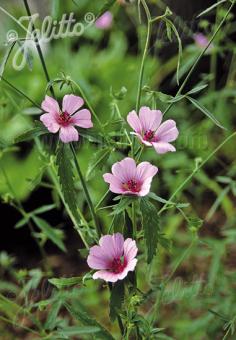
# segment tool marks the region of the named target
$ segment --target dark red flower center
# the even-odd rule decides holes
[[[155,131],[149,130],[147,130],[144,134],[143,138],[146,142],[147,141],[151,142],[153,139],[155,135]]]
[[[126,183],[123,183],[123,188],[128,191],[135,192],[133,193],[139,192],[141,187],[140,182],[139,184],[136,180],[132,179],[130,180]]]
[[[127,264],[127,261],[125,257],[120,257],[122,258],[115,258],[112,263],[111,266],[111,271],[114,273],[121,273],[123,271]]]
[[[63,126],[67,126],[68,125],[70,120],[71,120],[71,116],[68,112],[64,111],[66,112],[61,112],[59,115],[58,119],[58,123]]]

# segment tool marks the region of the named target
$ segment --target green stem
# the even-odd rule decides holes
[[[175,191],[169,199],[168,201],[162,208],[158,213],[160,215],[166,208],[169,204],[169,202],[173,200],[175,197],[185,186],[194,176],[208,161],[210,159],[224,146],[227,142],[235,136],[236,136],[236,132],[234,132],[224,140],[221,144],[217,146],[217,148],[212,151],[200,165],[201,166],[196,167],[193,171],[185,180]]]
[[[198,237],[196,233],[194,232],[192,235],[192,240],[190,244],[187,249],[183,252],[182,256],[177,261],[173,269],[166,279],[164,281],[162,284],[161,290],[159,298],[156,302],[153,308],[153,312],[151,320],[151,323],[154,324],[157,315],[159,315],[159,311],[163,298],[166,286],[173,276],[179,267],[186,257],[188,257],[191,251],[196,244],[198,240]]]
[[[43,55],[40,45],[39,41],[36,35],[34,35],[34,39],[39,56],[43,69],[47,82],[48,83],[50,83],[50,79],[48,71],[46,65]],[[27,0],[23,0],[26,10],[27,13],[30,18],[32,16]],[[50,91],[53,97],[55,98],[55,94],[53,89],[54,88],[50,87]],[[35,30],[35,26],[32,22],[32,28],[34,32]]]
[[[10,87],[19,94],[24,97],[36,107],[37,107],[43,111],[39,104],[38,104],[35,102],[23,92],[17,88],[11,83],[3,77],[1,76],[0,75],[0,79],[3,81]]]
[[[110,192],[109,188],[101,198],[95,207],[95,211],[99,208],[101,204],[109,193]]]
[[[75,164],[83,189],[85,195],[89,206],[92,217],[94,221],[94,225],[95,225],[97,231],[98,237],[100,237],[102,233],[98,222],[94,207],[92,201],[90,197],[89,190],[88,192],[87,186],[81,171],[77,158],[72,142],[70,145],[71,149],[74,159]]]
[[[218,33],[226,20],[232,9],[235,4],[235,1],[233,1],[229,8],[224,17],[215,31],[213,35],[209,41],[207,45],[201,52],[196,59],[194,63],[184,80],[182,84],[177,92],[175,96],[175,98],[179,96],[182,92],[186,85],[188,81],[198,64],[202,57],[205,53],[209,47],[212,43]],[[169,111],[174,104],[173,101],[167,108],[164,112],[163,116],[164,115]]]
[[[141,95],[143,79],[144,74],[145,62],[148,52],[148,51],[151,35],[152,21],[150,12],[145,0],[141,0],[143,6],[145,11],[148,22],[147,25],[147,33],[145,45],[141,63],[140,71],[139,75],[138,88],[136,104],[136,111],[138,111],[140,107]]]

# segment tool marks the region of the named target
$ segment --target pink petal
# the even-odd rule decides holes
[[[57,101],[53,98],[51,97],[46,95],[44,100],[41,105],[42,109],[46,112],[53,114],[58,114],[60,111],[59,105]]]
[[[142,127],[143,130],[145,131],[152,130],[150,131],[155,131],[159,126],[162,120],[162,112],[159,110],[152,110],[148,107],[141,107],[140,111],[139,112],[139,116]]]
[[[97,271],[97,272],[93,274],[93,278],[94,280],[97,279],[101,279],[107,282],[113,282],[113,283],[118,281],[119,277],[119,274],[114,273],[109,271],[104,270],[101,270]]]
[[[57,122],[55,115],[56,114],[47,113],[40,116],[40,120],[47,128],[50,132],[55,133],[59,131],[60,126]]]
[[[113,19],[113,16],[111,12],[108,11],[106,12],[96,20],[95,25],[97,28],[102,29],[106,29],[111,27]]]
[[[136,257],[138,250],[135,240],[133,240],[130,238],[129,238],[124,241],[124,255],[126,258],[128,262],[129,262]]]
[[[141,162],[137,167],[137,173],[136,177],[139,181],[143,182],[150,177],[153,178],[151,177],[155,176],[158,171],[158,169],[157,167],[152,165],[151,163],[147,162]]]
[[[165,142],[171,142],[177,139],[179,132],[176,126],[176,124],[174,120],[168,120],[161,124],[161,125],[156,132],[156,133],[158,140]]]
[[[65,95],[63,99],[63,103],[62,108],[63,112],[67,112],[69,114],[73,114],[84,104],[84,100],[81,97],[77,96],[70,94],[72,95]]]
[[[124,239],[122,234],[118,233],[111,235],[106,235],[100,238],[99,245],[101,246],[102,250],[104,253],[109,255],[114,259],[119,258],[123,255],[123,251]]]
[[[171,152],[175,152],[176,150],[174,146],[166,142],[156,142],[158,143],[153,143],[153,146],[158,154],[163,154],[170,151]]]
[[[142,126],[139,118],[136,112],[134,110],[130,112],[127,117],[127,120],[129,124],[133,129],[136,133],[140,134],[142,131]]]
[[[116,163],[112,166],[112,173],[118,178],[119,178],[122,183],[126,183],[129,180],[133,178],[135,178],[136,172],[136,164],[134,160],[134,159],[127,157],[121,161]]]
[[[120,180],[116,177],[113,175],[109,173],[107,173],[103,175],[103,177],[105,182],[110,184],[110,186],[109,190],[115,193],[119,194],[124,192],[124,190],[122,188],[122,184]]]
[[[128,274],[129,271],[134,271],[135,268],[138,260],[136,259],[132,259],[127,265],[123,272],[122,272],[118,274],[118,278],[119,280],[123,280]]]
[[[101,246],[96,245],[91,248],[90,247],[89,255],[87,261],[88,264],[91,268],[96,269],[109,269],[112,262],[114,258],[113,257],[111,253],[103,249]]]
[[[139,197],[140,196],[142,197],[147,195],[150,191],[152,181],[152,177],[151,179],[150,177],[146,179],[143,184],[139,193]]]
[[[79,139],[79,135],[77,130],[72,126],[68,126],[64,127],[61,127],[60,130],[59,136],[62,142],[67,143],[74,141],[78,141]]]
[[[72,118],[71,120],[74,125],[84,128],[89,128],[93,127],[93,124],[91,120],[91,114],[89,110],[85,109],[78,111]]]

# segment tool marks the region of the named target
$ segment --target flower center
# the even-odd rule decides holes
[[[149,141],[149,142],[153,140],[155,133],[155,132],[151,130],[147,130],[144,134],[143,140],[144,139],[145,141]]]
[[[123,188],[128,191],[135,192],[135,193],[140,191],[141,186],[136,180],[132,179],[130,180],[126,183],[123,183]]]
[[[115,273],[121,273],[123,271],[127,264],[127,261],[125,257],[120,257],[122,258],[116,258],[112,261],[111,268],[112,272]]]
[[[65,112],[60,113],[58,119],[58,123],[63,126],[67,126],[68,125],[71,118],[70,114],[69,113],[65,111]]]

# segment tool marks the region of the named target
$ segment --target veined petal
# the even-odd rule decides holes
[[[112,166],[112,172],[116,177],[120,179],[122,183],[126,183],[129,180],[133,178],[135,178],[136,172],[136,164],[134,160],[134,159],[127,157],[121,161],[116,163]]]
[[[79,136],[78,132],[73,126],[69,125],[70,126],[62,127],[61,126],[60,131],[59,136],[62,142],[67,143],[74,141],[78,141],[79,140]]]
[[[151,163],[147,162],[141,162],[137,167],[137,173],[136,178],[140,181],[144,182],[147,178],[155,176],[158,171],[158,169],[157,167],[152,165]]]
[[[41,105],[42,109],[46,112],[52,114],[59,114],[60,110],[58,102],[53,98],[49,96],[46,95],[44,100]]]
[[[156,132],[156,135],[159,141],[167,142],[171,142],[177,139],[179,132],[176,126],[176,122],[173,120],[168,120],[161,124],[161,125]]]
[[[80,109],[84,103],[84,101],[81,97],[70,94],[71,95],[65,95],[63,99],[62,111],[65,112],[66,112],[71,115],[75,113],[78,109]]]
[[[157,143],[153,143],[153,146],[158,154],[163,154],[170,151],[171,152],[175,152],[176,150],[174,146],[169,143],[165,142],[155,142]]]
[[[142,127],[143,130],[146,131],[150,131],[148,130],[154,131],[158,128],[162,120],[162,112],[159,110],[152,110],[148,107],[141,107],[140,111],[139,112],[139,116]]]
[[[130,112],[127,117],[128,124],[131,126],[136,133],[141,134],[142,130],[142,126],[139,118],[136,112],[134,110]]]
[[[57,122],[55,115],[56,114],[47,113],[40,116],[40,120],[50,132],[55,133],[59,131],[60,126]]]
[[[84,128],[92,128],[93,126],[93,124],[91,120],[91,114],[89,110],[85,109],[79,111],[71,118],[71,122],[75,125]]]

